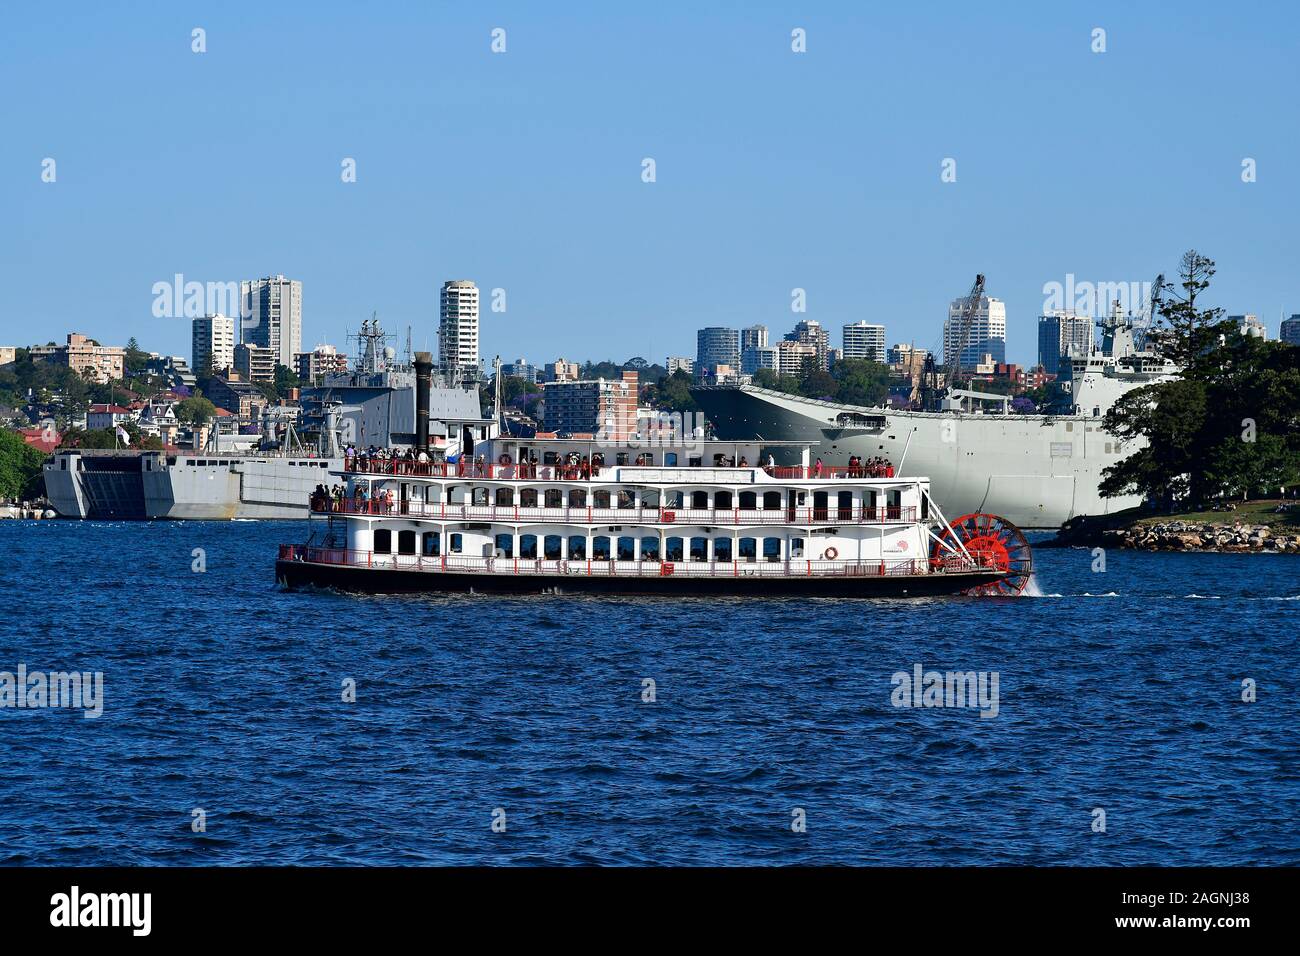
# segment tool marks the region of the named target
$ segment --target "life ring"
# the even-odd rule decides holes
[[[826,560],[835,560],[838,556],[838,550],[834,547],[830,547],[824,552],[823,557]]]
[[[499,456],[498,463],[501,465],[506,466],[512,464],[511,456],[507,453],[503,453],[503,454]]]

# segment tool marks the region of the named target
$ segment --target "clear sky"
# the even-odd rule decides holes
[[[67,331],[188,357],[189,320],[152,316],[153,284],[173,277],[216,283],[279,273],[304,281],[304,347],[342,339],[372,312],[419,347],[436,347],[437,289],[448,278],[506,290],[506,313],[483,312],[483,354],[537,361],[693,355],[699,326],[767,324],[777,338],[802,316],[838,328],[857,319],[886,324],[888,340],[938,346],[947,303],[984,271],[989,293],[1007,302],[1009,360],[1033,363],[1044,282],[1150,280],[1193,246],[1219,262],[1213,300],[1233,312],[1258,312],[1276,336],[1279,309],[1300,313],[1297,248],[1300,8],[1291,3],[653,3],[10,3],[0,14],[0,345],[62,340]],[[791,289],[806,289],[807,313],[791,313]],[[193,28],[205,29],[207,53],[191,52]],[[357,182],[341,182],[343,159],[355,158]],[[956,159],[956,183],[940,181],[944,159]],[[806,53],[791,51],[793,29],[806,29]],[[506,53],[493,54],[491,31],[505,29]],[[1242,182],[1244,158],[1255,159],[1257,182]],[[641,181],[645,157],[655,159],[656,182]],[[1105,29],[1105,53],[1093,53],[1093,28]],[[55,159],[55,182],[42,182],[44,159]]]

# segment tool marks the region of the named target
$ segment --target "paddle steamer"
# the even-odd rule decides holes
[[[849,597],[941,595],[968,592],[1014,594],[1023,589],[1033,568],[1029,546],[1015,526],[988,514],[967,515],[949,524],[931,496],[928,478],[880,476],[863,466],[824,467],[809,444],[783,450],[800,464],[775,466],[772,442],[694,442],[689,449],[621,445],[614,450],[576,439],[491,439],[457,461],[423,462],[404,457],[347,458],[339,472],[341,494],[315,495],[308,542],[280,546],[276,577],[286,587],[322,586],[361,592],[636,593],[640,594],[785,595]]]

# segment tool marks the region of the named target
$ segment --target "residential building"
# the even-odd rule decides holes
[[[12,347],[0,346],[0,366],[6,365],[16,361],[16,355],[17,347]]]
[[[547,382],[543,387],[543,427],[545,431],[560,434],[592,434],[604,442],[626,442],[636,434],[638,398],[638,372],[624,370],[621,380],[569,381]]]
[[[885,326],[861,321],[855,323],[844,325],[842,330],[843,340],[843,357],[849,359],[865,359],[886,364]]]
[[[340,353],[334,346],[327,344],[318,344],[312,351],[297,353],[294,368],[299,378],[314,384],[320,376],[338,373],[346,373],[348,369],[348,359],[346,353]]]
[[[1086,315],[1081,316],[1072,310],[1053,310],[1039,317],[1038,332],[1038,363],[1047,374],[1059,376],[1070,372],[1070,363],[1066,360],[1073,356],[1085,356],[1090,352],[1094,341],[1093,319]]]
[[[480,353],[479,326],[479,291],[474,282],[466,280],[454,280],[443,283],[440,296],[439,347],[439,366],[450,383],[477,382],[482,376]]]
[[[192,319],[192,368],[198,374],[205,375],[229,369],[234,365],[234,350],[237,343],[235,318],[217,314],[211,314]]]
[[[946,365],[969,371],[982,364],[985,356],[991,356],[992,363],[1005,362],[1006,334],[1006,322],[1005,303],[1001,300],[983,295],[966,318],[971,305],[967,296],[952,300],[944,327],[944,360]]]
[[[763,325],[755,325],[740,330],[740,347],[742,354],[745,350],[763,348],[769,346],[769,329]]]
[[[820,368],[825,369],[829,367],[830,340],[828,331],[821,326],[816,320],[802,320],[795,324],[793,331],[785,335],[784,340],[814,347],[814,356]]]
[[[787,338],[777,344],[777,365],[776,370],[778,374],[799,376],[803,372],[805,363],[809,360],[815,363],[820,363],[820,358],[817,346],[809,342],[801,342]]]
[[[134,419],[135,417],[130,409],[118,405],[102,404],[91,404],[88,409],[86,426],[88,430],[100,430],[111,429],[120,424]]]
[[[1281,322],[1279,339],[1284,343],[1291,345],[1300,346],[1300,314],[1294,314]]]
[[[276,356],[271,349],[250,344],[242,343],[234,349],[234,370],[244,382],[274,382],[277,363]]]
[[[287,279],[282,274],[255,280],[246,280],[241,283],[242,315],[242,342],[268,349],[273,353],[274,363],[293,368],[295,355],[302,351],[302,285],[300,281]]]
[[[522,358],[518,358],[512,363],[503,363],[501,367],[501,373],[503,377],[517,378],[530,383],[536,383],[539,376],[539,370]]]
[[[778,370],[780,362],[780,350],[777,346],[765,345],[743,350],[741,358],[741,372],[745,375],[753,376],[761,369]]]
[[[692,374],[694,370],[694,360],[688,357],[670,356],[666,358],[666,369],[670,375],[678,371],[682,371],[688,374]]]
[[[68,333],[66,345],[54,345],[34,346],[29,350],[33,359],[50,361],[67,366],[83,376],[91,378],[101,384],[124,378],[126,350],[121,347],[100,345],[82,333]]]
[[[266,399],[256,387],[250,382],[234,378],[215,376],[209,381],[208,392],[204,395],[218,407],[239,418],[244,424],[250,424],[255,422],[261,411],[268,403]]]
[[[184,358],[180,356],[164,356],[159,353],[150,353],[145,365],[146,372],[166,379],[170,388],[182,386],[192,389],[198,384],[196,377]]]
[[[736,329],[718,327],[710,327],[697,330],[697,352],[694,371],[697,375],[707,375],[710,367],[722,364],[738,367],[740,363],[740,336]]]
[[[580,368],[578,364],[559,358],[554,362],[546,364],[544,368],[544,379],[548,382],[575,382],[579,380],[580,374]]]

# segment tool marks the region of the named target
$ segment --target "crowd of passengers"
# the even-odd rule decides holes
[[[541,463],[534,451],[517,463],[506,453],[494,464],[510,469],[509,476],[524,479],[537,478],[539,467],[555,468],[554,472],[546,475],[548,479],[571,480],[588,480],[597,476],[606,463],[603,453],[587,455],[571,452],[553,462]],[[346,452],[348,471],[390,474],[429,474],[431,459],[425,451],[385,449],[371,445],[367,449],[348,446]],[[894,466],[884,457],[850,456],[847,468],[837,470],[850,477],[869,478],[894,478]],[[447,459],[448,473],[460,477],[493,477],[494,471],[484,455],[462,457]],[[750,467],[747,458],[717,454],[711,467]],[[819,457],[809,471],[814,478],[827,477],[833,472]],[[635,466],[654,466],[653,454],[643,453],[635,458]],[[774,474],[777,468],[773,456],[769,455],[765,464],[759,465],[769,474]],[[689,466],[704,467],[703,460],[691,459]]]
[[[390,511],[393,499],[391,493],[387,488],[371,493],[361,482],[355,483],[352,496],[348,498],[344,487],[337,483],[329,488],[319,483],[309,497],[310,509],[314,512],[373,511],[383,513]],[[350,506],[345,504],[345,500],[351,502]]]

